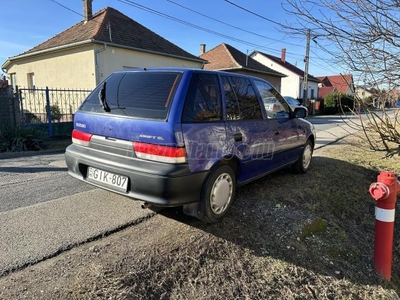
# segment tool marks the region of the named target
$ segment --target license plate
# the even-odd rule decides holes
[[[88,167],[87,179],[94,182],[101,183],[104,185],[111,187],[115,189],[121,190],[126,192],[127,190],[128,181],[128,177],[121,175],[116,174],[106,171],[92,167]]]

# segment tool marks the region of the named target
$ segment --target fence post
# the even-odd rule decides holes
[[[52,122],[51,116],[50,99],[48,86],[46,86],[46,92],[45,90],[46,96],[46,109],[47,113],[48,129],[49,137],[52,137],[53,133]]]
[[[16,84],[16,94],[18,98],[20,104],[21,112],[21,124],[23,128],[25,124],[25,122],[24,108],[23,103],[22,92]]]

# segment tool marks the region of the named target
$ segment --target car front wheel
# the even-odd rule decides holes
[[[303,149],[299,158],[297,162],[295,162],[292,166],[294,171],[299,174],[303,174],[307,172],[310,166],[313,152],[313,146],[312,141],[308,140]]]
[[[232,168],[228,165],[220,165],[212,171],[204,184],[200,201],[198,215],[201,220],[208,223],[214,223],[220,221],[226,214],[232,203],[235,196],[236,186],[236,177]]]

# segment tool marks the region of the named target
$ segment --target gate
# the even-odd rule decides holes
[[[21,125],[24,127],[36,127],[42,129],[47,130],[49,137],[56,136],[69,135],[72,130],[72,124],[74,113],[86,97],[92,90],[78,89],[51,89],[47,87],[45,88],[21,88],[17,87],[16,92],[19,100],[21,115]]]

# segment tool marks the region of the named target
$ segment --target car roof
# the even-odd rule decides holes
[[[138,72],[148,71],[149,72],[174,72],[191,73],[196,72],[213,74],[217,74],[231,76],[242,77],[265,81],[265,79],[258,77],[250,75],[234,73],[222,71],[214,70],[210,70],[191,68],[186,68],[168,67],[165,67],[161,68],[140,68],[124,69],[113,72],[114,73]]]

